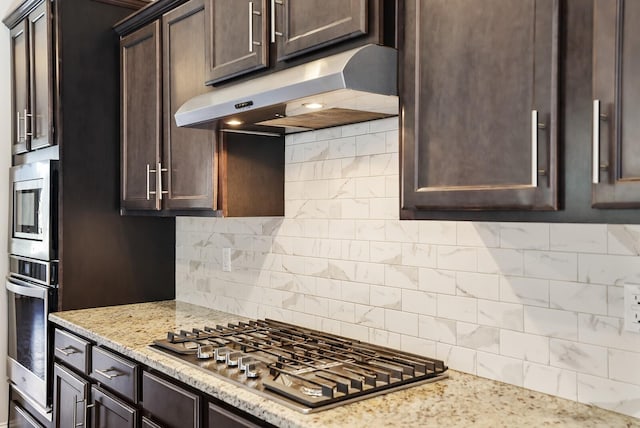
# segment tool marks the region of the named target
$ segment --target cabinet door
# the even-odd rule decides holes
[[[53,426],[58,427],[70,427],[81,426],[86,427],[87,418],[86,407],[89,390],[89,383],[56,363],[54,365],[53,390]]]
[[[120,45],[121,53],[121,157],[121,208],[136,210],[160,210],[160,199],[156,194],[158,179],[157,171],[160,160],[161,138],[162,133],[161,122],[162,94],[161,81],[161,50],[160,23],[156,21],[121,39]]]
[[[205,73],[206,63],[205,59],[204,0],[192,0],[164,15],[163,20],[164,73],[164,135],[163,148],[164,162],[161,174],[163,190],[162,198],[166,209],[216,209],[217,165],[215,161],[216,145],[216,133],[208,129],[182,128],[176,126],[174,116],[179,107],[190,98],[210,90],[204,83],[206,79]]]
[[[279,61],[350,38],[366,34],[368,30],[367,25],[368,0],[306,0],[302,1],[290,0],[272,0],[272,6],[275,19],[272,20],[271,41],[277,38],[277,49]]]
[[[636,1],[614,0],[594,0],[594,48],[593,75],[594,83],[593,124],[592,203],[594,207],[624,208],[640,207],[640,122],[637,115],[640,110],[640,58],[638,54],[640,47],[640,31],[637,27],[637,23],[640,18],[640,3]]]
[[[153,418],[168,428],[187,428],[191,427],[196,428],[200,426],[200,416],[201,412],[200,403],[201,401],[199,396],[183,389],[179,386],[158,377],[145,371],[142,376],[142,407],[151,414]]]
[[[12,128],[12,154],[25,153],[28,149],[27,138],[27,117],[29,106],[29,95],[28,91],[29,71],[29,59],[28,30],[27,21],[25,20],[12,29],[10,33],[11,37],[11,73],[12,113],[14,118]]]
[[[255,70],[267,67],[268,63],[268,49],[269,45],[267,37],[268,21],[267,0],[206,0],[206,28],[207,32],[206,47],[209,58],[207,83],[214,83]]]
[[[208,428],[258,428],[259,425],[235,413],[230,412],[229,410],[225,409],[220,406],[213,403],[208,403]]]
[[[137,411],[133,408],[125,403],[107,393],[98,387],[93,385],[91,389],[92,403],[92,428],[135,428],[137,419]]]
[[[404,12],[404,40],[400,55],[401,79],[401,203],[404,210],[480,210],[498,209],[557,210],[557,101],[559,0],[408,0]],[[403,210],[404,217],[411,218],[411,214]]]
[[[52,67],[51,18],[51,2],[45,1],[28,16],[29,29],[30,61],[30,112],[27,120],[30,137],[30,150],[44,147],[54,144],[53,123],[52,89],[53,89]]]

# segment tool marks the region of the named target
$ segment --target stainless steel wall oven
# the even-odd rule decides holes
[[[47,321],[50,312],[55,311],[57,296],[57,262],[36,260],[12,255],[10,259],[10,272],[6,282],[6,288],[8,295],[8,348],[7,373],[14,387],[30,399],[45,413],[49,411],[51,403],[49,375],[52,362],[52,356],[48,345],[51,336]]]
[[[47,321],[49,313],[57,309],[58,264],[57,225],[57,201],[58,161],[46,160],[15,166],[10,171],[9,259],[9,274],[6,281],[8,301],[8,347],[7,370],[12,386],[42,414],[50,413],[51,406],[51,386],[50,373],[52,365],[52,356],[49,345],[50,335]]]

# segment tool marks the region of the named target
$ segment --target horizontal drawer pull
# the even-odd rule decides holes
[[[71,346],[67,346],[63,348],[56,347],[55,350],[61,353],[66,356],[68,356],[76,353],[80,353],[80,351],[75,348]]]
[[[126,374],[112,367],[107,369],[102,370],[98,369],[94,369],[95,372],[99,374],[108,379],[112,379]],[[114,374],[109,374],[111,373],[116,373]]]

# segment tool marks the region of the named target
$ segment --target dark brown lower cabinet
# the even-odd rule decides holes
[[[106,392],[96,385],[92,385],[91,392],[91,403],[92,421],[91,426],[94,428],[137,428],[137,410],[124,402],[114,397]]]
[[[141,427],[144,428],[162,428],[161,426],[156,424],[152,421],[145,417],[142,418]]]
[[[257,428],[261,425],[256,424],[237,414],[233,413],[214,403],[208,403],[208,428]]]
[[[86,427],[88,416],[86,409],[86,404],[89,397],[89,382],[85,380],[68,369],[57,363],[54,364],[53,390],[54,394],[53,399],[53,426],[57,428],[82,426]]]
[[[168,381],[146,371],[142,373],[142,399],[141,401],[143,409],[164,426],[168,428],[197,428],[201,426],[201,401],[200,396],[184,389]]]

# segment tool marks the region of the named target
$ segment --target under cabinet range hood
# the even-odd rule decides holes
[[[204,127],[210,128],[212,122],[218,122],[217,126],[223,130],[241,132],[267,132],[280,134],[298,132],[348,124],[398,115],[397,78],[397,51],[393,48],[375,45],[364,46],[235,84],[228,85],[195,97],[183,104],[175,114],[177,126]]]

